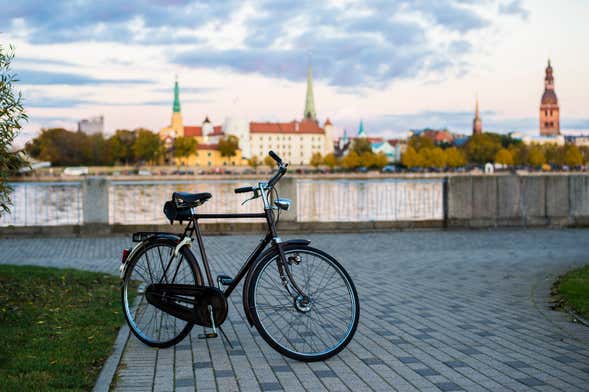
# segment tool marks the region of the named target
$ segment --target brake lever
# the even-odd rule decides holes
[[[243,205],[249,201],[257,198],[260,197],[259,189],[255,189],[254,191],[254,195],[252,197],[245,200],[240,204]]]

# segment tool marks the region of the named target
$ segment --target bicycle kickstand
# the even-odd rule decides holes
[[[208,309],[211,323],[212,327],[212,332],[202,333],[204,334],[199,334],[198,337],[200,339],[205,339],[214,338],[218,337],[214,319],[213,310],[211,305],[208,305]]]

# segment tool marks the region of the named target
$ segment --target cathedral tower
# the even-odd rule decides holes
[[[479,111],[479,106],[478,97],[477,95],[475,106],[475,116],[473,120],[473,128],[472,133],[473,135],[477,134],[481,134],[483,132],[482,127],[482,119],[480,118]]]
[[[304,119],[308,119],[311,120],[316,121],[316,114],[314,100],[311,65],[309,64],[308,70],[307,81],[307,88],[305,106],[304,115]]]
[[[548,65],[546,69],[545,80],[545,89],[541,99],[540,112],[540,136],[551,136],[560,135],[559,107],[558,100],[554,90],[554,85],[553,70],[550,63],[548,59]]]

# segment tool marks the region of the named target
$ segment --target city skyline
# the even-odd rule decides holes
[[[589,76],[584,70],[587,59],[581,41],[587,30],[583,22],[588,10],[578,1],[552,8],[549,2],[508,1],[490,2],[478,5],[448,0],[434,3],[386,2],[390,9],[373,2],[366,5],[335,1],[294,11],[278,3],[271,7],[260,2],[199,6],[181,3],[157,7],[139,1],[123,6],[107,3],[68,11],[66,1],[57,6],[29,7],[27,1],[12,5],[0,17],[3,26],[2,45],[12,43],[17,47],[14,69],[19,75],[30,120],[18,142],[32,138],[40,127],[65,126],[74,129],[78,120],[104,114],[106,131],[144,126],[155,131],[168,122],[174,76],[178,74],[183,86],[183,112],[187,123],[200,123],[207,114],[214,122],[222,122],[227,115],[239,115],[251,121],[288,121],[301,118],[309,53],[312,59],[317,120],[331,119],[339,129],[347,128],[349,134],[355,132],[361,119],[370,134],[400,136],[411,128],[447,128],[458,133],[470,133],[477,94],[485,131],[516,131],[538,134],[537,111],[543,89],[544,68],[548,58],[552,59],[561,109],[562,131],[589,130],[588,98]]]

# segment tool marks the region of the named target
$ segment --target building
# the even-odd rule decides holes
[[[81,120],[77,123],[79,132],[83,132],[89,135],[93,134],[104,133],[104,116],[98,116],[90,118]]]
[[[473,135],[480,134],[483,132],[482,123],[482,119],[480,118],[479,111],[479,106],[478,97],[477,95],[475,106],[475,116],[473,120],[473,126],[472,133]]]
[[[322,127],[318,123],[314,100],[312,73],[311,66],[309,66],[307,77],[307,87],[304,112],[304,117],[302,121],[295,120],[290,122],[249,122],[249,154],[263,159],[271,149],[288,162],[297,165],[305,165],[309,163],[313,154],[319,153],[323,156],[334,152],[334,136],[335,128],[328,117]]]
[[[540,136],[553,136],[560,135],[559,106],[554,87],[554,83],[553,70],[551,66],[550,60],[548,60],[548,64],[545,73],[545,88],[541,99],[540,110]]]

